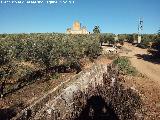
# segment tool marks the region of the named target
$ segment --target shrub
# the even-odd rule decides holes
[[[160,38],[157,38],[154,42],[152,46],[153,48],[160,51]]]
[[[151,41],[147,39],[143,39],[142,42],[137,45],[137,47],[139,47],[145,49],[149,47],[149,42]]]
[[[152,54],[152,56],[156,58],[160,58],[160,38],[158,39],[157,39],[153,42],[152,47],[152,49],[149,49],[148,52]]]
[[[116,43],[116,42],[113,35],[101,34],[99,38],[99,43],[100,41],[101,45],[104,43],[109,43],[107,44],[112,45]]]
[[[121,73],[127,75],[135,75],[137,72],[135,68],[131,66],[131,64],[130,60],[126,57],[119,57],[113,61],[113,64],[117,66],[120,72]]]
[[[134,36],[131,34],[130,34],[126,36],[127,42],[132,43],[134,42]]]
[[[124,39],[119,39],[118,42],[121,43],[119,44],[123,46],[124,44]]]
[[[76,35],[56,34],[50,33],[42,34],[38,34],[10,34],[5,36],[5,38],[0,40],[0,78],[4,78],[9,81],[9,76],[12,80],[19,81],[22,77],[23,80],[27,80],[27,77],[32,76],[33,73],[39,69],[43,70],[47,70],[51,68],[63,66],[65,68],[76,70],[78,73],[81,69],[80,59],[85,58],[89,58],[92,60],[96,58],[100,55],[102,50],[99,43],[99,37],[96,36],[98,35]],[[41,66],[37,69],[32,66],[36,65]],[[25,63],[26,64],[21,66],[21,63]],[[26,65],[29,62],[29,66]]]

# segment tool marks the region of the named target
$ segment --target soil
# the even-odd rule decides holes
[[[19,112],[26,107],[36,100],[41,96],[46,93],[48,93],[46,92],[52,89],[63,82],[70,77],[76,73],[65,73],[63,74],[59,74],[59,78],[57,79],[46,80],[46,78],[43,79],[45,80],[39,80],[36,82],[27,86],[23,87],[22,89],[18,90],[13,93],[8,94],[7,96],[0,100],[0,107],[1,109],[5,109],[14,107],[16,112]]]
[[[136,77],[130,76],[126,76],[125,79],[125,84],[129,87],[130,87],[137,92],[138,92],[142,100],[143,104],[143,109],[142,109],[144,114],[143,116],[145,117],[144,120],[160,120],[160,88],[156,81],[151,80],[146,77],[142,76],[143,77],[138,76]]]
[[[125,52],[124,52],[119,55],[124,56],[125,56],[129,57],[133,66],[136,67],[137,70],[141,73],[145,75],[152,80],[156,82],[157,82],[157,85],[158,83],[160,87],[160,63],[158,63],[158,61],[160,62],[160,60],[155,59],[150,55],[149,54],[147,51],[147,49],[143,49],[139,48],[127,43],[124,44],[126,45],[122,46],[129,51]]]
[[[134,66],[141,74],[138,75],[140,76],[129,76],[125,77],[125,79],[126,85],[127,85],[136,90],[141,96],[141,98],[144,104],[143,106],[143,110],[145,114],[146,115],[145,120],[160,120],[160,64],[155,60],[154,59],[147,51],[147,49],[143,49],[139,48],[127,43],[125,43],[125,45],[123,47],[123,52],[119,54],[122,56],[127,56],[131,60],[132,66]]]

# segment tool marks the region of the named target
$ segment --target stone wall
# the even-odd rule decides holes
[[[88,86],[89,85],[96,86],[97,84],[103,86],[103,73],[106,72],[107,72],[107,65],[95,65],[91,68],[81,72],[65,82],[55,88],[47,94],[42,97],[30,106],[17,115],[13,120],[19,119],[19,120],[23,119],[24,120],[29,118],[42,120],[43,119],[48,119],[46,120],[52,119],[54,120],[63,119],[64,116],[68,113],[68,114],[71,112],[73,103],[73,94],[79,91],[83,91],[84,92],[87,90]]]
[[[73,78],[73,80],[69,83],[65,89],[63,89],[61,93],[52,100],[47,103],[46,104],[44,108],[36,115],[34,119],[47,119],[47,120],[51,119],[55,120],[57,119],[61,119],[65,118],[66,114],[70,114],[72,111],[74,106],[73,105],[73,97],[74,93],[78,93],[76,92],[80,91],[84,92],[87,91],[89,85],[95,86],[98,85],[102,85],[103,81],[103,74],[106,70],[107,72],[107,66],[99,65],[95,65],[95,66],[88,70],[82,72]]]
[[[51,91],[46,94],[30,106],[24,110],[18,115],[13,119],[24,120],[29,120],[27,119],[34,120],[75,120],[73,119],[82,120],[87,120],[91,119],[98,120],[104,119],[115,120],[143,120],[142,103],[141,98],[137,92],[131,88],[125,87],[119,74],[116,67],[113,65],[95,65],[91,68],[83,71],[55,88]]]

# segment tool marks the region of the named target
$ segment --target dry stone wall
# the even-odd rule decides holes
[[[63,89],[61,93],[52,100],[45,104],[45,107],[38,113],[34,119],[51,119],[55,120],[57,119],[61,119],[65,118],[66,114],[70,114],[72,111],[74,107],[73,102],[74,104],[73,99],[74,93],[78,93],[76,92],[80,91],[84,92],[87,91],[88,86],[90,85],[94,86],[98,85],[102,85],[103,87],[103,74],[106,70],[107,72],[107,65],[96,65],[92,67],[92,68],[82,72],[76,76],[74,78],[67,86],[65,89]]]
[[[113,120],[143,120],[144,113],[142,111],[142,104],[141,99],[139,95],[136,91],[131,88],[125,87],[122,82],[116,67],[113,65],[95,65],[91,68],[83,71],[55,88],[51,91],[46,94],[30,106],[24,110],[14,119],[23,120],[29,120],[27,119],[34,120],[100,120],[104,119]]]
[[[30,106],[25,109],[14,118],[12,119],[14,120],[18,119],[19,120],[26,120],[30,118],[39,120],[48,119],[46,120],[52,119],[54,120],[63,119],[63,115],[64,117],[67,113],[69,114],[74,106],[73,105],[73,94],[79,91],[81,91],[85,92],[87,89],[89,85],[95,86],[98,85],[102,85],[103,87],[103,73],[107,71],[107,65],[94,65],[92,68],[85,70],[76,75],[72,78],[70,79],[58,86],[54,89],[48,92],[49,93],[45,95],[38,100]]]

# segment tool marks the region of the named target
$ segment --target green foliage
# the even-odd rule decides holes
[[[6,49],[4,49],[1,45],[0,48],[0,65],[2,65],[8,63],[10,59],[9,60],[8,52],[10,52]]]
[[[61,71],[65,71],[66,67],[68,71],[75,71],[80,72],[81,68],[80,59],[85,58],[89,58],[92,60],[96,58],[100,55],[102,50],[99,43],[99,38],[96,34],[90,35],[69,35],[63,34],[47,33],[43,34],[39,33],[33,34],[34,33],[30,34],[10,34],[0,35],[0,82],[1,84],[4,80],[7,84],[7,86],[5,86],[6,90],[5,91],[7,92],[16,90],[18,88],[34,82],[38,76],[40,76],[47,73],[47,70],[50,70],[51,68],[55,68],[55,70],[53,70],[53,76],[50,77],[54,79],[58,78],[58,72]]]
[[[135,39],[136,41],[138,39],[138,35],[136,34],[119,34],[118,36],[119,40],[123,40],[124,42],[124,40],[130,43],[133,43]]]
[[[127,39],[127,34],[118,34],[118,39],[122,39],[123,40]]]
[[[0,39],[5,38],[7,35],[8,34],[0,34]]]
[[[92,45],[90,45],[87,48],[85,52],[87,56],[92,60],[96,58],[100,55],[100,53],[102,52],[102,49],[100,48],[98,43],[92,43]],[[92,45],[94,45],[92,46]],[[93,46],[94,46],[94,47]]]
[[[160,58],[160,38],[157,38],[153,44],[152,45],[152,49],[150,49],[147,51],[153,55],[153,57]]]
[[[93,33],[98,34],[100,33],[100,27],[99,26],[95,26],[93,30]]]
[[[135,68],[131,66],[131,64],[130,60],[126,57],[119,57],[113,61],[113,64],[117,65],[119,70],[122,74],[129,75],[135,75],[137,72]]]
[[[23,62],[30,62],[34,64],[38,64],[44,69],[56,66],[63,65],[67,67],[72,65],[79,64],[79,61],[81,58],[88,57],[91,59],[95,59],[100,54],[102,50],[99,44],[99,41],[95,35],[76,35],[56,34],[49,33],[45,34],[17,34],[10,35],[10,34],[5,36],[5,39],[1,40],[0,45],[0,66],[2,69],[2,66],[6,65],[13,62],[13,61],[17,61],[18,63]],[[16,68],[19,69],[19,67]],[[23,67],[22,70],[23,72]],[[27,70],[28,72],[28,67]]]
[[[116,41],[115,40],[113,35],[109,35],[101,34],[100,36],[100,40],[99,38],[101,45],[104,43],[108,43],[110,45],[115,44]]]
[[[150,43],[152,42],[156,42],[157,36],[153,35],[148,35],[144,34],[143,36],[142,34],[142,39],[141,43],[137,44],[139,45],[137,46],[145,49],[150,47]]]
[[[118,37],[120,39],[122,39],[130,43],[133,43],[135,39],[136,41],[138,38],[138,34],[134,34],[136,33],[132,34],[119,34]],[[154,39],[155,41],[158,37],[158,35],[154,34],[142,34],[142,40],[148,40],[152,42],[154,42]]]
[[[119,44],[123,46],[124,44],[124,39],[119,39],[118,42],[121,43]]]
[[[141,48],[145,49],[149,47],[149,42],[151,41],[147,39],[143,39],[141,42],[141,44],[140,42],[137,46]]]
[[[127,40],[129,43],[133,43],[134,41],[134,36],[132,34],[128,34],[130,35],[127,35]]]
[[[153,45],[153,49],[154,48],[159,51],[160,51],[160,38],[156,39]]]

